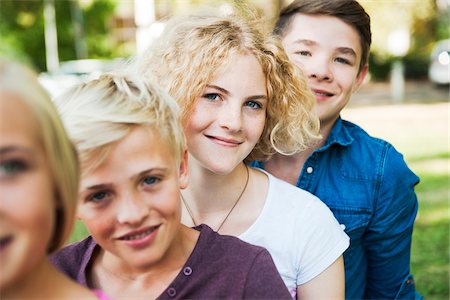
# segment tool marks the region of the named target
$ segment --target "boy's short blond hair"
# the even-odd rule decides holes
[[[53,236],[48,246],[48,252],[50,253],[63,246],[72,231],[77,205],[79,181],[79,168],[76,151],[69,139],[57,112],[48,94],[38,82],[36,75],[30,70],[16,63],[0,59],[0,91],[14,95],[29,107],[38,126],[40,135],[38,138],[42,141],[42,145],[51,174],[55,197],[55,226]]]
[[[224,16],[202,15],[194,15],[170,20],[160,38],[140,57],[134,62],[138,73],[150,78],[155,78],[169,93],[180,104],[183,124],[185,124],[197,98],[208,83],[222,67],[232,63],[235,56],[250,54],[254,55],[261,65],[267,81],[268,104],[264,130],[258,143],[246,159],[246,161],[267,159],[277,152],[288,155],[302,151],[319,139],[319,119],[311,112],[316,101],[308,88],[306,80],[297,68],[291,64],[278,38],[257,29],[257,23],[242,16],[232,15]]]
[[[145,126],[158,131],[172,149],[177,162],[180,162],[186,148],[184,135],[179,118],[179,110],[175,101],[166,93],[148,80],[144,80],[133,74],[115,74],[111,73],[102,75],[99,79],[77,86],[55,99],[56,104],[70,137],[75,144],[79,153],[83,174],[93,171],[104,161],[112,145],[121,140],[136,126]]]

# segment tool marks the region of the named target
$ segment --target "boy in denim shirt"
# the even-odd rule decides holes
[[[368,71],[367,63],[371,42],[370,17],[357,1],[297,0],[281,11],[275,30],[281,38],[291,61],[303,70],[308,79],[308,83],[317,100],[316,110],[321,122],[322,141],[308,150],[291,156],[274,155],[268,162],[253,162],[255,166],[261,167],[278,177],[314,194],[328,205],[351,239],[351,244],[344,254],[346,282],[346,298],[353,299],[369,298],[388,299],[412,298],[416,296],[414,281],[410,272],[410,254],[413,225],[417,213],[418,205],[414,187],[420,180],[407,166],[401,154],[385,141],[370,136],[358,126],[340,118],[340,113],[363,81]]]

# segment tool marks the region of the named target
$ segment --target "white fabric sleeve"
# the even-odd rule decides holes
[[[297,226],[299,234],[298,240],[303,242],[297,246],[302,249],[296,253],[302,253],[297,258],[298,273],[297,281],[298,285],[306,283],[321,273],[339,258],[349,246],[349,238],[340,225],[328,207],[316,197],[308,204],[301,218],[297,218]]]

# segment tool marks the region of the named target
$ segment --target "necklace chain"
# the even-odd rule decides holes
[[[220,232],[219,231],[222,227],[228,218],[231,213],[234,209],[242,197],[248,185],[249,179],[249,171],[248,166],[245,165],[247,174],[246,181],[243,189],[235,202],[223,220],[220,224],[216,232]],[[182,194],[180,194],[183,202],[194,225],[195,226],[197,226],[197,224],[193,216],[193,214],[190,208],[187,203]]]

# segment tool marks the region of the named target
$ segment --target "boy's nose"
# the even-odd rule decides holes
[[[328,63],[324,62],[315,61],[310,63],[306,71],[308,75],[308,78],[312,78],[321,81],[328,81],[332,80],[333,76],[332,72]]]
[[[148,216],[149,212],[149,207],[147,203],[142,199],[138,196],[130,196],[125,199],[123,199],[121,205],[119,205],[119,210],[117,213],[117,219],[119,223],[124,224],[128,224],[135,225],[141,223]]]

